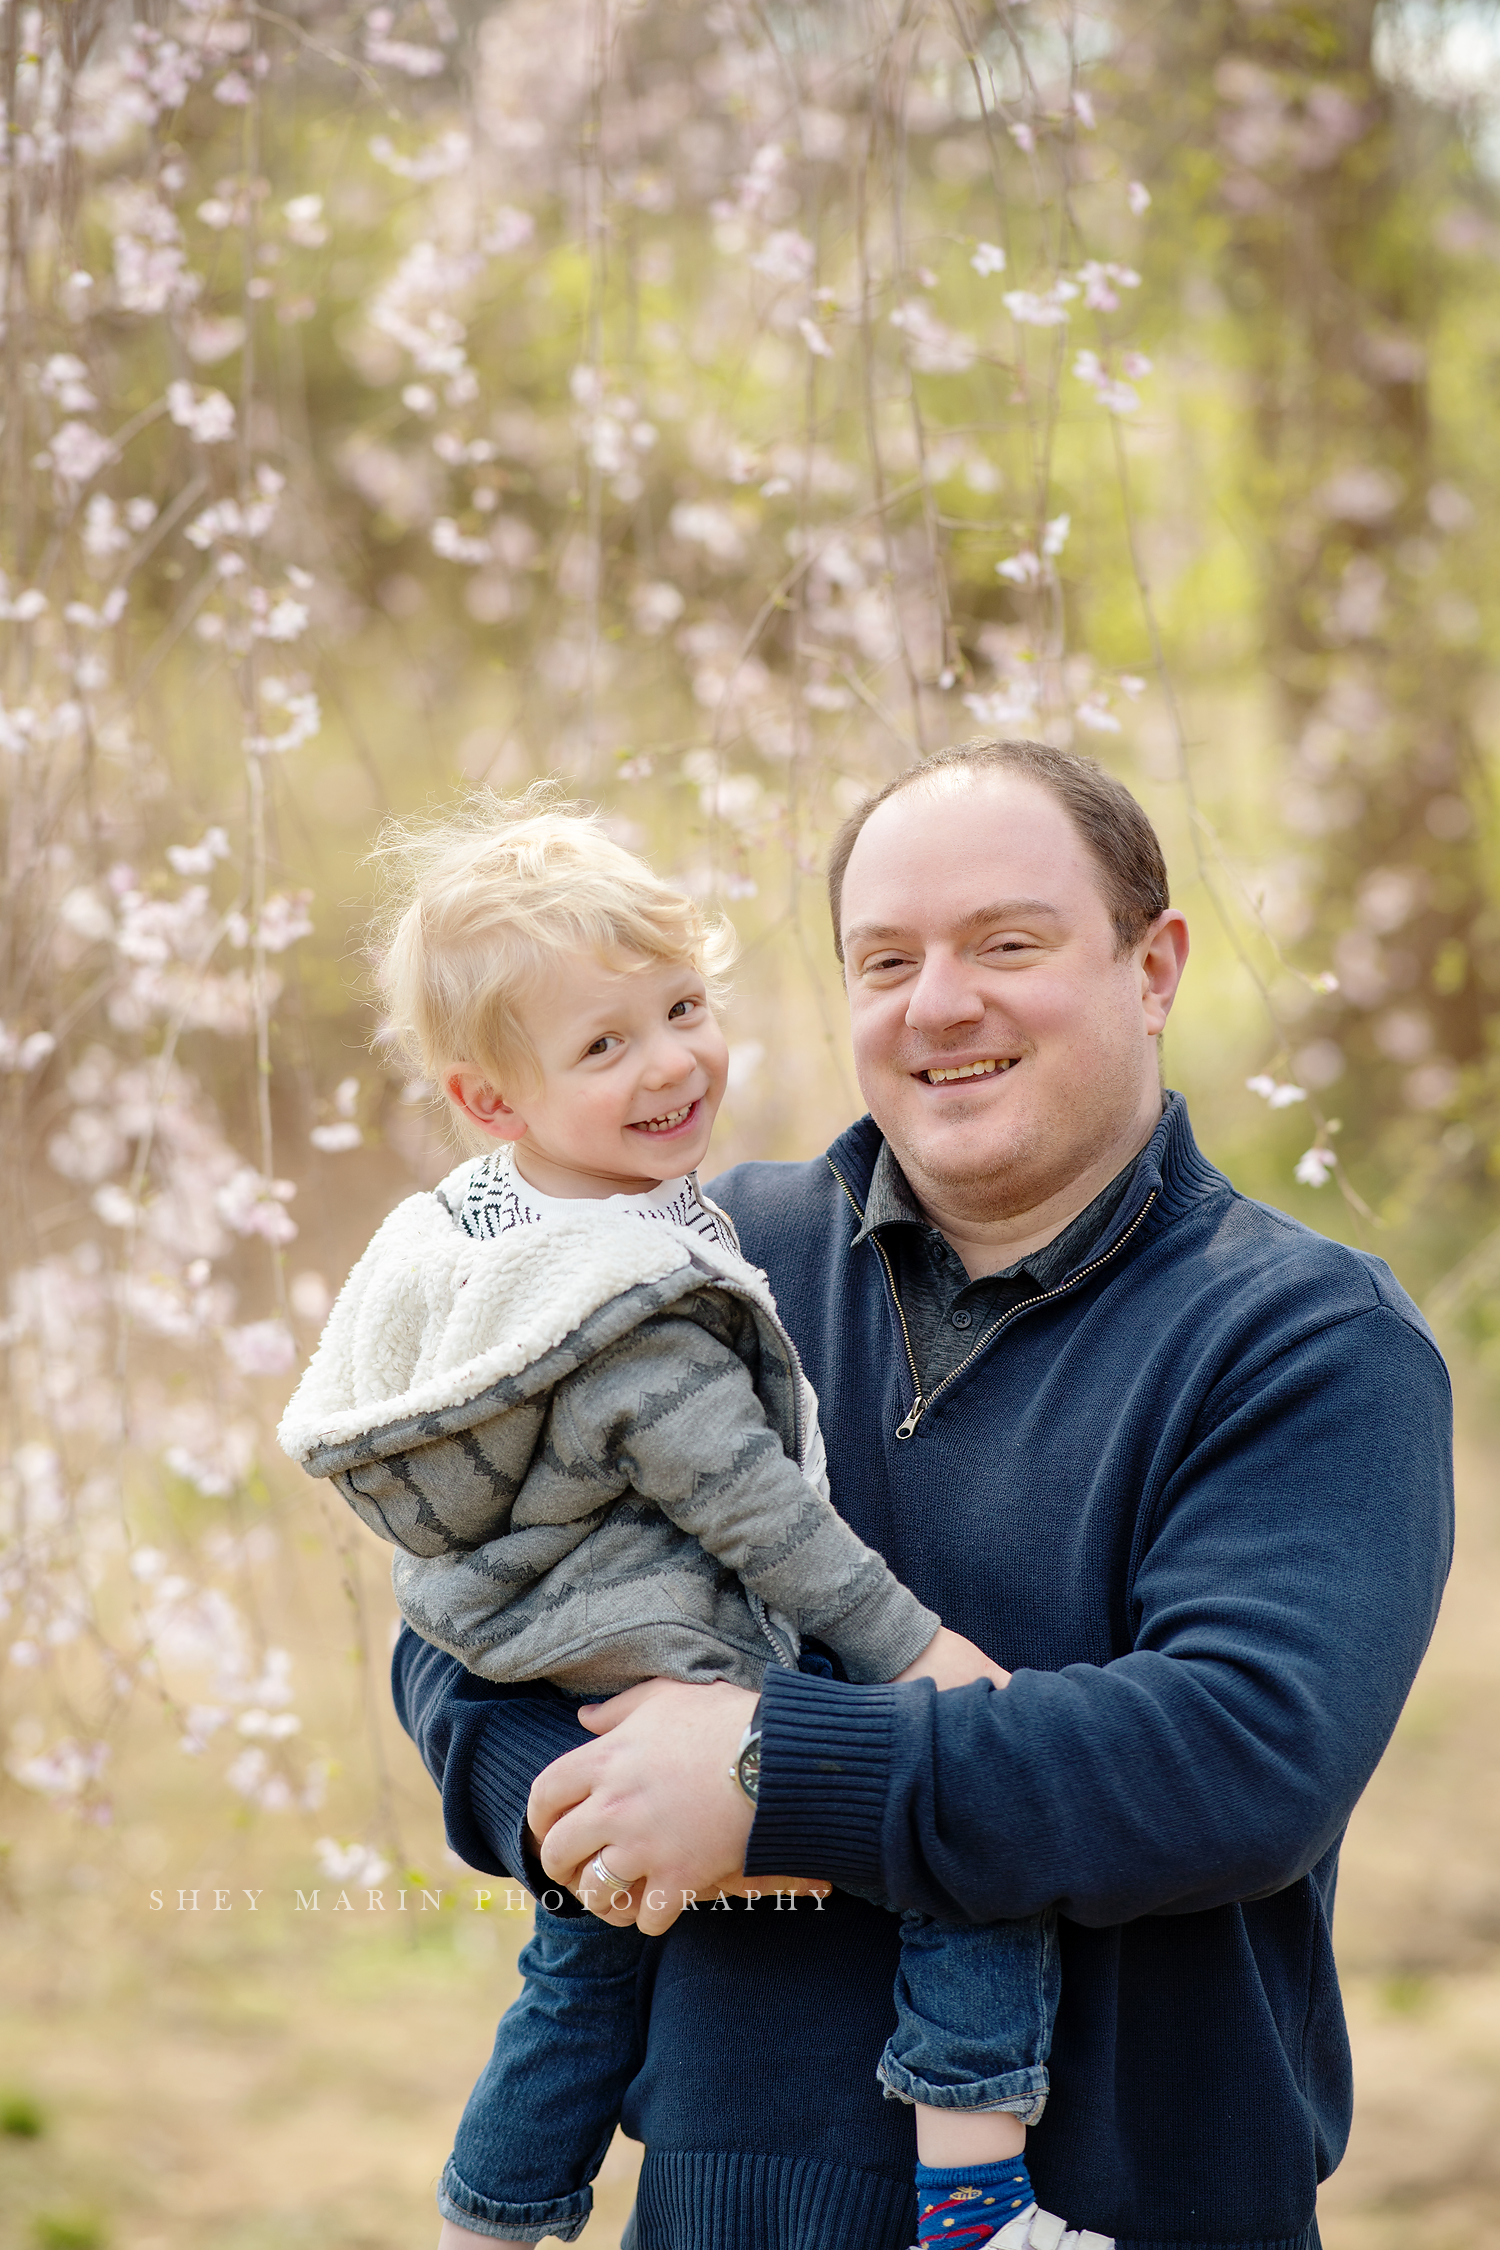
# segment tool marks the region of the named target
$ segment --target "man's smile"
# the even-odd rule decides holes
[[[914,1074],[929,1085],[936,1085],[993,1074],[1011,1069],[1021,1058],[1013,1057],[985,1058],[974,1061],[949,1065],[929,1065]]]

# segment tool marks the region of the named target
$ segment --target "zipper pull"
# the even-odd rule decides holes
[[[927,1404],[926,1400],[919,1392],[914,1400],[912,1407],[904,1421],[898,1425],[895,1433],[897,1440],[906,1440],[911,1438]]]

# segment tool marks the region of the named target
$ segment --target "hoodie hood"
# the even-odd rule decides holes
[[[450,1173],[435,1192],[410,1196],[385,1219],[347,1279],[277,1432],[283,1450],[315,1476],[333,1475],[407,1448],[413,1441],[456,1433],[508,1407],[547,1394],[567,1374],[651,1316],[705,1286],[722,1286],[748,1303],[770,1361],[783,1371],[789,1409],[782,1434],[795,1459],[803,1454],[802,1374],[762,1273],[732,1252],[688,1230],[583,1203],[577,1211],[493,1240],[470,1237],[455,1223],[449,1205],[461,1205],[472,1163]]]

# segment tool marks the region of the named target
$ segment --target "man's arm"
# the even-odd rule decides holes
[[[1323,1330],[1244,1376],[1168,1481],[1130,1577],[1134,1647],[1111,1664],[1015,1674],[1010,1689],[867,1691],[845,1722],[850,1690],[835,1682],[768,1683],[760,1809],[746,1864],[799,1865],[806,1851],[836,1880],[878,1881],[900,1905],[976,1921],[1027,1915],[1054,1901],[1073,1919],[1100,1927],[1150,1912],[1190,1912],[1284,1888],[1313,1866],[1342,1831],[1390,1736],[1433,1628],[1451,1549],[1450,1409],[1446,1370],[1416,1326],[1385,1306]],[[840,1768],[831,1804],[828,1764]]]
[[[949,1919],[1021,1917],[1055,1901],[1074,1919],[1101,1926],[1150,1912],[1187,1912],[1281,1888],[1311,1868],[1341,1831],[1392,1730],[1434,1623],[1452,1539],[1448,1383],[1440,1359],[1416,1326],[1385,1306],[1304,1337],[1224,1396],[1166,1486],[1130,1577],[1132,1650],[1106,1665],[1017,1673],[1004,1694],[982,1683],[938,1696],[929,1686],[867,1687],[776,1672],[765,1683],[760,1800],[744,1869],[808,1867]],[[587,1838],[612,1795],[626,1803],[639,1865],[701,1888],[716,1880],[730,1835],[722,1772],[734,1714],[726,1709],[681,1760],[683,1715],[665,1695],[538,1782],[532,1814],[547,1866]],[[682,1833],[680,1805],[696,1789],[706,1811],[699,1865]],[[656,1799],[674,1806],[672,1834],[653,1857]]]
[[[550,1881],[527,1847],[527,1797],[538,1774],[568,1752],[591,1742],[592,1737],[579,1725],[573,1704],[543,1683],[497,1685],[470,1674],[457,1659],[421,1639],[409,1626],[402,1626],[392,1657],[392,1691],[397,1714],[441,1793],[448,1844],[469,1865],[491,1875],[512,1877],[539,1894]],[[559,1911],[575,1911],[571,1900],[563,1900]]]

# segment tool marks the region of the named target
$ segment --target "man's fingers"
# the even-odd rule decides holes
[[[577,1714],[580,1723],[593,1733],[602,1735],[609,1732],[656,1694],[675,1683],[658,1677],[637,1683],[634,1687],[603,1702],[582,1705]]]
[[[596,1755],[594,1745],[586,1744],[556,1759],[535,1777],[528,1800],[527,1825],[535,1836],[545,1841],[548,1832],[560,1817],[588,1799],[593,1779],[592,1764]],[[550,1872],[555,1872],[550,1861],[543,1859]]]
[[[832,1886],[824,1880],[801,1877],[745,1876],[733,1873],[719,1882],[700,1887],[655,1883],[638,1888],[635,1924],[644,1935],[662,1935],[683,1912],[698,1904],[712,1904],[721,1894],[727,1897],[746,1897],[770,1906],[778,1895],[825,1898]]]
[[[606,1889],[598,1885],[592,1861],[574,1869],[564,1884],[595,1917],[614,1927],[636,1927],[645,1935],[663,1935],[683,1913],[700,1901],[711,1904],[722,1895],[770,1902],[781,1896],[825,1898],[833,1887],[826,1879],[797,1876],[756,1876],[751,1879],[736,1871],[726,1872],[722,1879],[699,1886],[665,1878],[639,1877],[633,1883]]]
[[[661,1887],[651,1889],[644,1895],[636,1917],[636,1926],[644,1935],[655,1936],[664,1934],[672,1925],[683,1910],[681,1897],[668,1892]]]
[[[634,1926],[640,1898],[644,1885],[642,1878],[630,1884],[600,1885],[591,1860],[564,1882],[564,1887],[572,1892],[591,1914],[615,1927]]]
[[[684,1895],[641,1877],[629,1886],[620,1885],[605,1893],[597,1884],[590,1864],[577,1871],[575,1880],[567,1885],[594,1916],[614,1927],[636,1926],[646,1935],[663,1934],[683,1909]]]
[[[619,1871],[623,1878],[628,1869],[632,1883],[645,1872],[641,1863],[648,1855],[631,1845],[623,1833],[620,1800],[600,1791],[574,1804],[557,1818],[542,1837],[539,1856],[546,1871],[557,1880],[570,1884],[570,1870],[581,1870],[585,1880],[596,1855],[602,1855],[607,1869],[614,1851],[625,1863]]]
[[[598,1738],[555,1761],[533,1784],[528,1810],[530,1828],[540,1840],[539,1858],[550,1878],[567,1883],[603,1852],[606,1866],[666,1893],[666,1904],[651,1909],[651,1927],[664,1929],[682,1908],[677,1892],[703,1882],[702,1870],[731,1869],[736,1880],[743,1865],[752,1807],[728,1779],[731,1756],[755,1703],[752,1692],[723,1682],[699,1686],[657,1680],[645,1683],[585,1713]]]
[[[595,1851],[602,1845],[602,1836],[595,1843],[583,1832],[585,1807],[581,1805],[559,1817],[549,1825],[542,1837],[540,1855],[542,1866],[554,1879],[566,1883],[570,1881],[570,1870],[584,1872]]]

